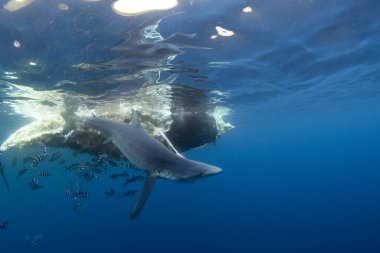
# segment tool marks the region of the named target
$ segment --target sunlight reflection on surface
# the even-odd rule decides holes
[[[139,15],[147,12],[172,9],[178,5],[178,1],[176,0],[163,0],[159,1],[151,0],[142,0],[138,1],[132,0],[118,0],[112,4],[112,9],[117,13],[121,15],[128,16]]]
[[[17,11],[25,7],[34,1],[35,0],[9,0],[3,7],[7,10],[13,12],[13,11]]]

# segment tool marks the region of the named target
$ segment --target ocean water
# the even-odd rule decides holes
[[[110,1],[65,1],[69,10],[58,9],[59,1],[36,0],[17,12],[0,9],[0,143],[6,141],[11,134],[34,119],[46,119],[37,112],[47,108],[37,106],[44,103],[53,115],[52,103],[59,107],[60,94],[66,94],[88,105],[95,104],[105,108],[112,96],[106,92],[123,86],[128,92],[131,86],[140,90],[141,79],[151,85],[157,85],[174,73],[176,78],[170,85],[182,84],[204,91],[213,104],[231,110],[223,119],[235,126],[208,145],[186,151],[184,155],[188,158],[216,165],[224,170],[220,174],[188,184],[159,179],[138,219],[130,220],[128,216],[139,196],[106,198],[104,192],[112,188],[118,191],[141,190],[143,182],[138,181],[125,188],[121,178],[111,180],[109,176],[124,169],[110,167],[89,182],[64,168],[69,165],[93,159],[94,155],[76,152],[73,148],[46,146],[49,155],[59,151],[62,158],[53,162],[43,161],[37,165],[39,171],[49,171],[52,176],[39,178],[42,189],[34,190],[27,186],[34,172],[28,171],[17,179],[24,158],[41,153],[41,145],[5,150],[0,157],[10,188],[6,190],[4,181],[0,178],[0,224],[8,220],[8,225],[0,231],[0,252],[137,252],[291,252],[346,253],[351,252],[380,253],[380,2],[375,0],[353,1],[348,0],[256,1],[201,0],[181,1],[173,10],[152,12],[136,16],[120,16],[112,10]],[[133,32],[153,24],[162,18],[156,30],[165,38],[176,32],[197,35],[182,37],[163,49],[177,51],[176,57],[169,62],[162,51],[152,54],[139,48]],[[109,62],[120,57],[119,52],[110,49],[123,44],[128,37],[134,42],[129,53],[122,56],[130,62]],[[76,191],[78,183],[90,197],[76,201],[65,190]],[[126,80],[116,83],[114,74],[139,73]],[[19,91],[21,86],[44,92],[57,91],[42,98],[30,90]],[[232,31],[235,35],[210,37],[217,34],[216,26]],[[155,100],[141,110],[148,110],[154,106]],[[241,11],[248,6],[252,7],[252,12]],[[81,63],[89,64],[86,69],[77,66]],[[128,169],[129,173],[138,175],[138,171]],[[80,204],[75,212],[75,202]],[[11,165],[17,157],[17,165]],[[130,52],[141,52],[137,56]]]

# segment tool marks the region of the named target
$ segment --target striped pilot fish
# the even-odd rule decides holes
[[[33,157],[27,157],[23,159],[24,168],[26,165],[31,169],[33,169],[37,167],[39,163],[40,163],[46,159],[48,155],[49,154],[44,152],[37,155]]]

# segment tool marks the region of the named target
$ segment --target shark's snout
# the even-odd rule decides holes
[[[223,170],[220,168],[216,166],[209,165],[204,174],[204,176],[209,176],[218,174],[222,172]]]

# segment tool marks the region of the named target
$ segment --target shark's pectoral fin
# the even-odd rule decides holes
[[[153,173],[150,173],[147,177],[144,184],[143,189],[140,196],[138,201],[134,207],[134,208],[130,215],[130,219],[133,219],[137,217],[143,208],[153,187],[155,180],[156,182],[157,177],[158,176]]]
[[[0,173],[2,177],[8,191],[10,191],[10,189],[7,179],[5,175],[4,170],[1,166],[0,168]]]

